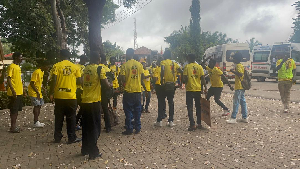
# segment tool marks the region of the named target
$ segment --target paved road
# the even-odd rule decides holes
[[[39,129],[34,129],[31,127],[33,119],[31,107],[27,107],[19,114],[18,125],[22,128],[22,132],[18,134],[13,134],[6,131],[9,129],[9,113],[5,110],[0,112],[0,168],[96,168],[133,168],[137,169],[144,168],[180,168],[178,169],[202,168],[206,169],[217,168],[300,168],[300,148],[299,144],[300,132],[300,104],[296,103],[291,103],[291,114],[286,114],[282,113],[282,106],[280,101],[247,96],[247,103],[249,114],[250,124],[239,123],[232,125],[226,124],[225,118],[220,116],[221,112],[220,108],[211,100],[211,109],[213,126],[210,128],[204,124],[206,129],[193,132],[186,131],[189,125],[185,103],[185,90],[177,90],[175,100],[175,120],[176,126],[172,128],[165,126],[167,121],[163,120],[164,126],[160,128],[154,127],[153,123],[156,119],[157,106],[156,95],[152,96],[150,108],[151,114],[142,114],[142,131],[139,135],[122,136],[123,124],[116,126],[112,132],[108,134],[103,132],[100,137],[98,144],[101,152],[103,152],[103,157],[97,160],[92,161],[88,161],[86,156],[80,156],[80,143],[69,145],[66,144],[66,132],[61,144],[56,144],[52,143],[54,126],[53,105],[49,104],[42,108],[40,120],[46,124],[45,128]],[[222,100],[228,107],[232,108],[232,94],[228,93],[222,95]],[[124,115],[121,109],[122,105],[121,101],[119,101],[120,122],[124,122]],[[241,118],[240,113],[237,118]],[[80,136],[80,131],[76,133]]]
[[[252,80],[252,88],[248,91],[246,91],[246,95],[265,98],[271,99],[275,99],[279,100],[280,98],[280,96],[278,88],[278,83],[274,80],[268,80],[264,82],[257,82],[256,80]],[[291,90],[291,101],[296,102],[300,102],[300,85],[299,83],[295,85],[294,84]],[[229,87],[225,86],[224,88],[224,92],[227,92],[232,93],[234,92],[230,91]],[[231,81],[232,84],[234,84],[234,81]]]

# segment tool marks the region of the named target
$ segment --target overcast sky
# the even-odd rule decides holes
[[[201,0],[201,25],[202,31],[218,31],[227,34],[228,37],[239,40],[239,42],[244,42],[252,37],[254,37],[264,44],[272,44],[275,42],[287,41],[292,33],[293,19],[297,14],[294,6],[290,6],[297,0]],[[160,51],[161,47],[165,48],[169,46],[164,41],[164,37],[168,36],[175,30],[179,30],[181,26],[188,26],[191,16],[189,9],[191,5],[191,0],[154,0],[142,9],[121,22],[102,31],[103,42],[107,40],[115,42],[125,50],[130,47],[133,48],[133,42],[134,18],[138,19],[137,20],[138,47],[144,46],[150,49]],[[117,14],[121,12],[123,8],[121,8],[116,11]]]

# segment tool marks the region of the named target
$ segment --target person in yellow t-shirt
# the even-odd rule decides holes
[[[39,61],[38,64],[38,69],[34,71],[31,77],[30,85],[28,87],[28,95],[29,95],[31,99],[31,103],[34,107],[33,110],[34,118],[34,122],[33,127],[41,128],[45,126],[45,124],[40,122],[39,122],[38,118],[40,114],[41,107],[44,103],[43,97],[42,94],[42,88],[44,73],[48,68],[44,61]]]
[[[214,59],[210,59],[208,66],[203,65],[204,67],[208,72],[210,79],[211,86],[208,90],[208,92],[206,98],[208,101],[210,98],[210,97],[214,96],[214,99],[217,104],[223,109],[223,113],[222,116],[227,116],[230,114],[230,110],[220,101],[221,95],[223,88],[223,84],[222,80],[223,78],[233,92],[233,89],[228,80],[223,73],[217,66],[216,68],[216,60]]]
[[[248,119],[247,106],[245,96],[245,89],[242,88],[241,81],[243,80],[244,76],[244,71],[245,71],[244,67],[241,63],[243,57],[241,53],[239,51],[232,56],[234,64],[235,64],[235,69],[231,69],[230,71],[235,74],[235,91],[233,99],[233,111],[229,120],[227,120],[227,123],[236,123],[236,116],[238,112],[239,106],[240,105],[241,105],[242,112],[241,110],[242,115],[242,119],[239,122],[248,123]]]
[[[111,57],[110,59],[110,63],[109,67],[111,72],[114,74],[114,78],[115,78],[113,82],[113,85],[114,91],[118,91],[119,85],[118,81],[118,77],[120,73],[120,68],[116,65],[115,61],[116,63],[116,59],[115,57]],[[114,113],[117,113],[117,100],[118,96],[119,95],[115,94],[113,96],[113,107]]]
[[[141,128],[141,122],[140,120],[142,108],[141,110],[141,87],[142,85],[145,91],[147,89],[146,88],[143,81],[144,78],[143,67],[141,63],[133,59],[134,53],[134,49],[130,48],[126,50],[126,58],[127,62],[123,64],[120,74],[120,80],[122,84],[125,84],[123,98],[123,107],[125,114],[126,117],[125,122],[126,130],[121,134],[127,135],[131,135],[133,132],[133,127],[131,123],[132,119],[133,117],[134,119],[134,125],[135,133],[137,134],[140,132]]]
[[[52,83],[50,91],[50,101],[53,102],[53,98],[55,98],[55,105],[54,109],[55,119],[55,123],[54,142],[59,143],[63,136],[61,132],[65,115],[66,117],[67,126],[68,140],[69,144],[81,141],[81,139],[77,138],[76,133],[75,135],[76,117],[77,104],[76,95],[76,83],[79,84],[81,83],[81,78],[80,80],[81,74],[80,69],[76,65],[69,61],[71,55],[69,51],[63,48],[60,52],[61,62],[57,63],[53,69]]]
[[[169,113],[168,126],[172,127],[175,125],[173,121],[174,121],[174,103],[175,87],[177,71],[178,73],[179,71],[182,75],[182,70],[181,70],[179,65],[171,60],[171,52],[170,50],[166,50],[163,55],[165,60],[164,59],[161,63],[161,85],[164,86],[163,95],[164,93],[164,98],[167,98],[169,106]]]
[[[156,63],[153,62],[150,67],[151,82],[151,91],[155,93],[155,83],[153,77],[154,77],[154,73],[157,67]]]
[[[276,69],[278,72],[278,86],[282,102],[284,106],[284,113],[288,113],[289,111],[290,95],[290,91],[292,86],[296,81],[295,76],[296,78],[296,65],[294,60],[285,55],[286,56],[282,55],[284,56],[280,56],[279,59],[276,64]]]
[[[83,72],[85,68],[85,65],[87,61],[87,57],[85,55],[81,55],[80,57],[80,61],[79,64],[76,64],[80,70],[81,75],[83,75]],[[76,96],[77,100],[77,104],[80,108],[81,103],[81,98],[83,91],[83,89],[82,84],[77,84]],[[76,130],[80,130],[81,128],[82,114],[81,107],[78,112],[76,116]]]
[[[23,86],[21,76],[21,69],[19,65],[22,61],[22,54],[19,52],[15,52],[12,56],[13,60],[12,64],[8,66],[7,73],[7,77],[8,87],[7,94],[9,98],[9,104],[8,106],[10,110],[11,125],[10,132],[15,133],[19,133],[20,129],[16,127],[16,122],[18,114],[18,111],[22,111],[22,106]]]
[[[163,59],[162,57],[158,57],[157,64],[157,66],[154,73],[153,78],[155,85],[155,89],[158,102],[158,115],[157,120],[154,124],[155,126],[162,127],[162,119],[165,119],[167,117],[166,112],[166,106],[165,97],[163,91],[163,86],[161,86],[161,62]]]
[[[150,85],[151,81],[150,78],[151,76],[149,70],[147,70],[146,66],[146,62],[142,62],[143,67],[144,71],[144,78],[143,80],[146,88],[146,92],[144,89],[143,92],[143,97],[142,112],[145,113],[150,113],[148,108],[150,103],[151,95],[151,83]],[[146,100],[146,105],[145,103]]]
[[[85,67],[83,75],[83,89],[81,109],[82,109],[82,140],[81,155],[89,155],[89,160],[93,160],[98,157],[101,157],[102,154],[100,153],[97,145],[97,141],[100,135],[101,131],[101,103],[102,99],[101,94],[101,88],[105,86],[107,87],[111,87],[106,77],[106,70],[101,66],[99,66],[100,56],[98,52],[91,52],[90,59],[90,64]]]
[[[201,106],[200,102],[201,96],[201,91],[204,85],[205,90],[206,92],[207,88],[205,81],[205,75],[202,66],[196,63],[195,62],[196,58],[196,54],[190,54],[187,56],[188,64],[184,67],[183,78],[186,85],[186,102],[190,124],[189,128],[188,129],[189,131],[193,131],[197,128],[201,129],[202,128],[201,121]],[[196,127],[193,115],[193,100],[195,100],[196,113],[197,119],[197,125]]]

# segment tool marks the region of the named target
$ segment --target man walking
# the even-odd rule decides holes
[[[32,105],[34,106],[33,110],[34,118],[34,122],[33,127],[40,128],[44,127],[45,124],[39,122],[38,118],[40,114],[41,107],[44,103],[44,102],[42,94],[42,88],[44,72],[47,71],[47,65],[44,65],[45,61],[39,61],[38,65],[38,69],[33,72],[31,79],[30,84],[28,88],[28,95],[30,96]]]
[[[174,103],[175,87],[177,71],[178,72],[182,73],[182,71],[177,63],[171,61],[171,52],[170,50],[166,50],[164,54],[164,59],[166,59],[161,62],[161,83],[164,88],[163,94],[164,92],[164,98],[167,98],[169,107],[169,113],[168,126],[172,127],[175,125],[173,121],[174,121]]]
[[[187,57],[188,63],[185,67],[184,69],[183,76],[184,81],[186,85],[186,102],[190,124],[188,131],[193,131],[197,128],[201,129],[202,128],[201,121],[201,107],[200,103],[201,95],[201,91],[204,85],[205,90],[206,92],[207,88],[205,81],[205,77],[204,72],[202,66],[196,63],[195,62],[196,56],[193,54],[189,54]],[[196,127],[194,119],[193,114],[193,99],[195,102],[197,121],[197,125]]]
[[[288,113],[289,111],[290,95],[290,91],[292,86],[296,81],[295,76],[296,78],[296,68],[295,61],[291,58],[285,55],[280,57],[276,64],[276,69],[278,72],[278,86],[282,102],[284,106],[284,113]]]
[[[55,123],[54,142],[59,143],[63,136],[61,132],[65,115],[66,116],[67,128],[68,140],[68,144],[69,144],[81,141],[81,139],[77,138],[76,133],[75,135],[76,117],[77,102],[76,97],[76,80],[78,84],[82,83],[80,81],[81,74],[80,69],[76,65],[69,61],[71,55],[69,51],[65,49],[60,51],[60,56],[62,61],[54,65],[53,70],[52,84],[50,94],[50,100],[53,101],[53,94],[55,99],[55,107],[54,111],[55,117]]]
[[[81,110],[82,108],[82,147],[81,151],[82,155],[89,155],[89,159],[93,160],[94,159],[103,155],[99,151],[97,144],[97,141],[100,135],[101,131],[101,92],[102,84],[107,85],[105,86],[110,87],[107,80],[106,75],[106,71],[102,67],[98,65],[100,60],[99,53],[95,52],[91,52],[90,64],[86,66],[83,76],[83,86],[82,105]]]
[[[230,84],[228,80],[220,69],[215,66],[216,64],[216,60],[212,59],[210,59],[208,67],[204,65],[204,68],[208,71],[210,79],[211,85],[211,86],[208,90],[208,92],[206,98],[208,101],[210,98],[210,97],[214,96],[214,99],[217,104],[223,109],[223,113],[222,116],[228,116],[230,112],[228,108],[220,101],[221,95],[223,88],[223,83],[221,79],[224,79],[232,91],[234,90]]]
[[[127,62],[122,66],[120,76],[120,80],[124,85],[125,83],[123,98],[123,107],[125,114],[126,118],[125,122],[126,130],[121,134],[127,135],[131,135],[133,132],[133,127],[131,123],[132,117],[134,118],[134,123],[135,133],[137,134],[140,132],[141,128],[141,123],[140,119],[141,115],[141,87],[143,86],[144,90],[146,90],[145,86],[143,82],[144,76],[143,71],[143,67],[141,63],[133,59],[134,54],[134,50],[132,48],[128,48],[126,52],[126,58]]]
[[[11,125],[10,132],[15,133],[19,133],[20,129],[16,126],[16,122],[18,114],[18,111],[22,111],[22,102],[23,90],[23,86],[21,76],[21,69],[19,65],[22,61],[22,54],[18,52],[14,52],[12,56],[13,60],[12,64],[8,66],[7,74],[7,78],[8,86],[7,94],[9,98],[9,104],[8,106],[10,110]]]
[[[239,106],[240,105],[241,105],[242,111],[242,117],[241,122],[248,123],[248,118],[246,101],[245,96],[245,89],[242,87],[241,82],[243,80],[244,76],[244,70],[245,72],[244,66],[240,63],[242,59],[243,58],[241,53],[239,52],[238,52],[233,55],[233,61],[235,64],[235,69],[231,69],[230,71],[235,74],[235,91],[233,101],[233,111],[230,119],[226,121],[228,122],[226,123],[236,123],[236,116],[238,112]]]
[[[150,113],[148,108],[150,103],[151,95],[150,73],[148,69],[147,71],[146,65],[146,61],[142,62],[144,74],[144,79],[143,79],[146,89],[147,90],[143,90],[143,97],[142,112],[145,113]],[[145,103],[146,101],[146,105]]]

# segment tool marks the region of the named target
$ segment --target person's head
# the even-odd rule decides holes
[[[87,57],[85,55],[81,55],[80,58],[80,63],[81,65],[85,65],[87,61]]]
[[[189,63],[194,63],[196,58],[196,55],[194,54],[188,54],[187,59]]]
[[[156,67],[156,63],[153,62],[152,65],[153,69],[154,68]]]
[[[236,64],[237,64],[241,62],[243,57],[241,53],[240,52],[236,52],[232,57],[233,58],[233,62]]]
[[[41,60],[37,60],[37,67],[41,69],[43,71],[47,71],[49,67],[50,63],[46,60],[42,59]]]
[[[69,60],[71,56],[71,54],[67,49],[64,49],[60,50],[60,56],[61,60]]]
[[[22,61],[22,54],[19,52],[14,52],[12,56],[13,60],[15,64],[20,64]]]
[[[110,63],[111,65],[115,65],[116,59],[115,57],[110,57]]]
[[[142,62],[143,68],[145,71],[146,69],[146,62],[144,61]]]
[[[99,64],[101,60],[99,52],[93,51],[90,53],[90,63],[95,64]]]
[[[171,59],[171,51],[170,50],[166,50],[163,55],[164,59]]]
[[[216,64],[216,60],[214,59],[210,59],[209,62],[208,67],[210,68],[214,68]]]
[[[102,54],[100,55],[101,59],[101,64],[107,65],[105,64],[107,64],[106,55],[104,54]]]
[[[165,60],[162,58],[164,57],[159,56],[157,60],[157,65],[160,66],[161,61]]]
[[[128,60],[133,59],[134,53],[134,49],[130,48],[129,47],[126,51],[126,60]]]

